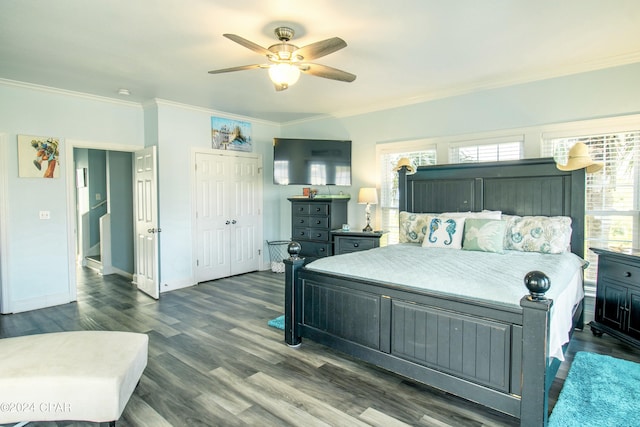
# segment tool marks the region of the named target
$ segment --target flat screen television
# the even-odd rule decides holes
[[[329,140],[285,138],[274,138],[274,162],[273,166],[274,174],[274,184],[283,185],[328,185],[351,186],[351,140]]]

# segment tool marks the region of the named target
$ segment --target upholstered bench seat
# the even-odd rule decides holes
[[[106,331],[75,331],[0,339],[0,423],[11,423],[25,421],[44,421],[67,420],[99,422],[115,421],[120,417],[146,366],[148,353],[148,338],[146,334]]]

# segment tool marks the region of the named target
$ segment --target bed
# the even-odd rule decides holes
[[[307,338],[398,374],[519,418],[522,425],[546,425],[548,413],[548,393],[574,329],[583,327],[583,293],[567,292],[575,295],[567,301],[557,289],[566,278],[561,279],[553,269],[564,269],[527,260],[517,267],[514,261],[502,262],[523,294],[514,301],[494,297],[501,293],[480,285],[492,282],[492,275],[486,276],[467,293],[448,292],[445,288],[462,288],[473,274],[460,270],[459,286],[444,286],[435,278],[426,279],[427,284],[417,286],[405,277],[403,281],[379,274],[367,277],[355,272],[363,257],[385,259],[390,247],[331,257],[344,265],[333,270],[323,264],[332,260],[312,262],[296,256],[300,249],[291,243],[289,250],[291,257],[285,261],[285,341],[291,346],[298,346]],[[567,236],[570,252],[564,256],[582,260],[584,252],[584,227],[585,181],[584,170],[559,171],[552,158],[516,161],[419,167],[413,175],[403,168],[398,172],[400,211],[413,214],[424,213],[447,215],[470,212],[490,212],[519,217],[569,217],[572,231]],[[401,259],[414,261],[421,246],[410,242],[397,245],[401,255],[394,263],[398,272],[406,272]],[[568,317],[568,325],[564,326],[567,339],[554,341],[554,325],[561,316]],[[441,248],[454,256],[488,257],[485,253]],[[522,274],[530,263],[532,272],[541,266],[549,272]],[[570,277],[582,289],[582,270]],[[421,248],[435,254],[439,249]],[[556,299],[545,298],[546,291]]]

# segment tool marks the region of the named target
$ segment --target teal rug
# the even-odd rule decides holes
[[[267,325],[281,330],[284,330],[284,324],[285,320],[284,315],[282,315],[274,319],[268,321]]]
[[[613,427],[636,426],[640,425],[640,364],[603,355],[586,352],[577,352],[561,391],[557,402],[549,418],[549,427],[582,426]]]

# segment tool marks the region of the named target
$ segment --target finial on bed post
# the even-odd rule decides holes
[[[293,241],[288,244],[287,250],[290,256],[289,258],[283,260],[285,267],[285,305],[284,309],[285,319],[285,331],[284,329],[285,342],[292,347],[296,347],[301,344],[300,327],[302,309],[301,294],[301,285],[298,276],[299,270],[305,265],[305,259],[299,257],[301,250],[301,245],[297,242]]]
[[[534,301],[546,300],[545,294],[549,289],[551,285],[551,282],[548,276],[542,272],[538,271],[531,271],[525,275],[524,280],[525,285],[530,293],[530,299]]]
[[[290,256],[290,259],[296,260],[299,259],[299,254],[301,251],[301,244],[295,241],[291,241],[288,245],[287,250]]]
[[[530,293],[521,298],[520,303],[522,310],[522,347],[521,410],[520,415],[521,425],[546,426],[548,414],[548,390],[546,386],[548,372],[549,356],[550,312],[554,300],[544,297],[551,284],[549,277],[540,271],[531,271],[525,275],[524,282]]]

